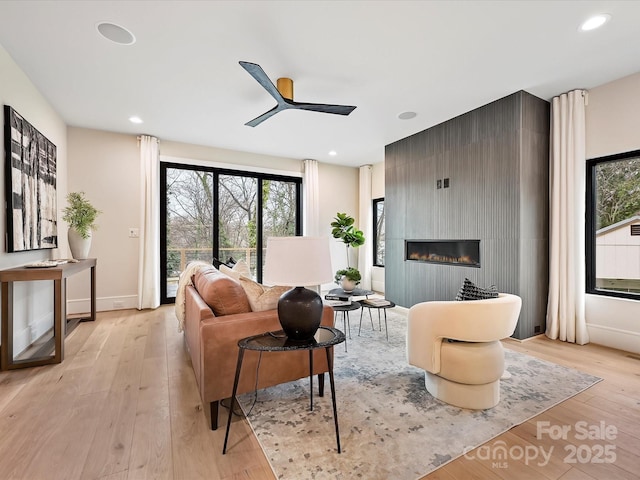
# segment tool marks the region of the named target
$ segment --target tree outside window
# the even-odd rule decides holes
[[[587,201],[587,291],[592,293],[640,299],[640,150],[613,156],[590,160],[588,164]]]
[[[196,166],[161,162],[161,194],[164,205],[161,214],[161,258],[163,262],[161,276],[162,302],[169,303],[175,296],[179,275],[190,261],[201,260],[210,263],[216,258],[224,262],[230,259],[247,261],[254,279],[261,281],[266,239],[270,236],[292,236],[300,234],[301,179],[253,172],[241,172]]]

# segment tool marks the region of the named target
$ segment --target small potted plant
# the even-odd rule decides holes
[[[335,275],[334,279],[336,284],[340,285],[342,289],[346,292],[352,292],[359,283],[361,279],[361,275],[358,269],[351,267],[346,268],[338,270]]]
[[[101,212],[94,207],[85,197],[83,192],[72,192],[67,195],[68,206],[63,209],[63,220],[69,224],[68,237],[69,245],[73,259],[86,259],[90,248],[91,242],[92,230],[97,230],[96,218]]]

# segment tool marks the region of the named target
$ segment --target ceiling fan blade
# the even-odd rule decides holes
[[[238,62],[254,79],[260,83],[267,92],[280,104],[284,102],[284,99],[274,84],[273,84],[264,71],[259,65],[253,63],[242,61]]]
[[[288,107],[281,105],[276,105],[275,107],[259,116],[250,121],[244,124],[247,126],[255,127],[267,119],[279,112],[288,109]]]
[[[357,107],[355,106],[338,105],[324,104],[309,103],[295,102],[287,102],[294,108],[303,110],[327,113],[343,115],[348,115]]]
[[[357,107],[355,106],[309,103],[296,102],[289,98],[285,98],[275,85],[271,81],[259,64],[243,61],[239,61],[240,65],[277,101],[277,105],[272,109],[244,124],[247,126],[255,127],[280,111],[287,109],[296,109],[319,112],[343,115],[348,115]],[[288,80],[288,85],[291,93],[287,94],[286,89],[287,83],[282,84],[283,91],[287,97],[292,96],[292,80],[285,78],[278,80]]]

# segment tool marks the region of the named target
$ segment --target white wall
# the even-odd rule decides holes
[[[89,256],[97,259],[96,276],[96,287],[97,307],[99,311],[137,307],[138,249],[139,238],[129,238],[129,227],[139,228],[140,190],[140,173],[138,144],[136,136],[72,127],[68,128],[68,188],[70,192],[79,191],[85,192],[87,199],[101,212],[96,221],[98,228],[92,235],[92,242]],[[80,274],[68,279],[68,311],[73,313],[89,311],[89,278]]]
[[[61,235],[65,230],[61,225],[61,206],[67,190],[66,176],[67,172],[67,148],[66,125],[52,107],[15,63],[2,46],[0,46],[0,104],[12,107],[56,146],[57,156],[58,229],[59,249],[6,253],[6,235],[3,235],[3,244],[0,250],[0,268],[4,269],[22,265],[36,261],[67,256],[67,244],[65,235]],[[53,314],[53,291],[52,282],[40,282],[16,283],[14,293],[14,352],[19,352],[33,340],[41,335],[52,326]],[[0,171],[0,198],[5,199],[4,180],[5,171],[3,167]],[[6,211],[4,206],[0,211],[0,224],[6,233]]]
[[[359,172],[357,168],[319,163],[318,168],[318,179],[320,195],[320,203],[321,209],[319,219],[320,233],[331,238],[332,271],[336,271],[347,267],[347,250],[344,243],[331,237],[331,229],[330,225],[337,213],[346,213],[355,219],[355,224],[360,225],[358,216],[359,192],[358,188],[359,180]],[[350,248],[351,252],[350,259],[351,266],[357,265],[357,249]],[[336,284],[330,283],[322,286],[323,291],[338,287]]]
[[[640,73],[638,73],[589,90],[588,103],[586,110],[586,154],[588,159],[640,149]],[[587,295],[586,304],[586,318],[591,342],[625,350],[640,353],[640,301],[622,299],[597,295]]]

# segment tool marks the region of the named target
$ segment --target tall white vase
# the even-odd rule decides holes
[[[88,238],[84,238],[73,228],[69,228],[68,233],[68,241],[72,257],[75,259],[79,260],[88,258],[89,251],[91,244],[91,237],[92,233],[90,229]]]

